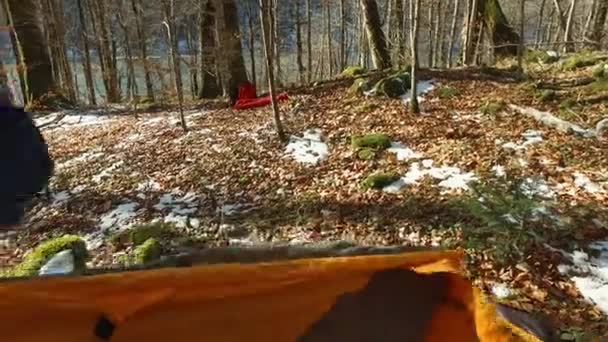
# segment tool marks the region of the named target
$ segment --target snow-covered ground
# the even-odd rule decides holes
[[[425,99],[423,95],[431,91],[435,86],[435,81],[433,80],[423,80],[425,81],[421,81],[417,82],[417,91],[418,101],[422,103]],[[406,104],[410,102],[412,97],[412,92],[410,88],[405,94],[401,96],[401,98],[404,104]]]
[[[306,131],[301,138],[296,136],[292,136],[289,143],[286,148],[286,153],[290,154],[295,160],[301,163],[312,164],[316,164],[320,161],[328,157],[329,151],[327,144],[322,139],[322,131],[319,129],[313,128]]]

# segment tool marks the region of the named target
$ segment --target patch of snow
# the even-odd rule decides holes
[[[526,178],[522,184],[521,183],[520,189],[524,195],[531,198],[537,196],[548,198],[554,198],[556,194],[547,183],[544,179],[538,179]]]
[[[86,190],[87,186],[83,185],[78,185],[80,186],[77,186],[73,189],[71,191],[72,194],[78,194]]]
[[[162,189],[161,185],[153,179],[149,179],[149,180],[139,183],[136,190],[141,192],[148,191],[158,191]]]
[[[388,152],[395,153],[396,155],[397,160],[402,161],[406,160],[413,159],[421,158],[423,156],[421,154],[413,151],[413,150],[399,142],[393,142],[392,144],[391,142],[391,147],[387,150]]]
[[[494,165],[496,166],[492,167],[492,171],[494,172],[497,177],[502,177],[506,176],[506,172],[504,167],[501,165]]]
[[[52,194],[52,197],[53,201],[52,206],[58,206],[68,201],[71,197],[71,193],[68,191],[66,191],[65,190],[58,193]]]
[[[579,172],[575,172],[573,176],[574,176],[574,183],[577,187],[582,189],[591,194],[600,193],[604,193],[607,191],[604,189],[598,184],[592,181],[585,175]]]
[[[415,184],[426,175],[441,181],[437,186],[450,190],[460,189],[465,190],[469,189],[469,183],[478,179],[472,172],[464,173],[457,167],[444,166],[438,167],[432,167],[432,160],[425,160],[420,163],[418,162],[413,163],[407,173],[397,181],[383,188],[383,191],[390,193],[397,193],[403,186]]]
[[[59,170],[71,167],[80,163],[94,160],[100,158],[104,156],[104,152],[99,152],[99,150],[93,150],[95,151],[86,152],[77,157],[74,158],[62,163],[58,163],[56,166],[56,170]]]
[[[513,295],[513,291],[503,284],[494,284],[492,287],[492,292],[494,296],[498,299],[505,299],[510,297]]]
[[[199,229],[201,225],[201,223],[200,219],[196,218],[192,218],[191,220],[190,218],[190,226],[195,229]]]
[[[39,271],[39,276],[52,275],[61,275],[68,274],[72,273],[75,269],[75,263],[74,256],[72,250],[68,249],[60,252],[55,255],[44,265],[43,265]]]
[[[510,149],[518,151],[525,149],[531,145],[539,143],[543,141],[542,133],[536,130],[528,130],[521,134],[523,139],[518,142],[509,142],[502,144],[502,148]]]
[[[167,216],[164,217],[164,222],[173,224],[178,228],[186,228],[188,225],[188,220],[189,220],[188,216],[178,214],[178,213],[174,212],[170,212]]]
[[[425,97],[421,96],[431,91],[434,87],[434,81],[432,80],[424,80],[426,81],[421,81],[417,82],[417,92],[418,100],[419,102],[423,102]],[[400,97],[405,105],[411,101],[412,93],[410,88],[405,94]]]
[[[322,141],[322,132],[318,129],[310,129],[304,133],[302,138],[294,136],[290,137],[290,142],[286,148],[286,153],[291,155],[298,162],[316,165],[320,160],[326,159],[329,154],[328,145]]]
[[[155,125],[163,122],[167,120],[166,119],[165,117],[157,117],[149,119],[148,119],[140,123],[142,124],[139,125]]]
[[[124,161],[118,161],[113,164],[109,167],[103,170],[98,174],[92,177],[92,181],[96,183],[99,183],[105,179],[111,176],[112,172],[113,172],[118,169],[123,165],[124,165]]]
[[[561,252],[568,257],[574,266],[562,265],[558,265],[558,270],[563,274],[573,274],[572,279],[578,289],[585,298],[599,307],[604,313],[608,313],[608,241],[597,241],[588,247],[599,252],[599,257],[590,257],[587,253],[580,251],[575,251],[571,253]]]
[[[103,245],[104,237],[110,230],[115,231],[121,231],[129,228],[132,224],[133,219],[137,216],[136,210],[139,206],[139,204],[134,202],[128,202],[121,204],[114,209],[102,215],[100,218],[99,230],[91,233],[83,237],[88,249],[95,249]]]
[[[186,227],[189,215],[195,214],[198,209],[198,195],[193,192],[188,192],[182,196],[182,192],[176,189],[174,191],[162,195],[159,201],[154,207],[157,210],[161,211],[166,209],[171,212],[165,217],[165,222],[170,222],[175,223],[180,227]]]

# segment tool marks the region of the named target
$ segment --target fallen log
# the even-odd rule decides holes
[[[594,104],[606,101],[608,101],[608,94],[597,94],[599,95],[595,95],[581,98],[578,102],[582,103],[583,104]]]
[[[590,84],[596,80],[592,77],[583,77],[581,78],[577,78],[557,80],[545,81],[540,81],[536,83],[536,87],[540,89],[545,89],[560,90],[564,88],[569,88],[582,86]]]
[[[597,137],[595,129],[586,129],[580,126],[559,118],[548,112],[543,112],[533,108],[528,108],[510,104],[509,107],[523,115],[530,117],[547,126],[552,127],[560,131],[568,134],[572,134],[588,138]]]

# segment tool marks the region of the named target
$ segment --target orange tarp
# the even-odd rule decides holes
[[[463,341],[535,341],[532,337],[516,338],[510,328],[498,319],[493,304],[486,302],[472,285],[459,274],[461,255],[456,252],[432,252],[296,260],[267,263],[204,265],[187,268],[169,268],[78,277],[60,277],[17,280],[0,283],[0,335],[3,341],[36,342],[76,342],[99,341],[125,342],[146,341]]]

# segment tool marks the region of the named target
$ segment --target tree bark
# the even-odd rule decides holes
[[[273,15],[274,20],[273,27],[273,43],[275,55],[274,61],[276,65],[276,75],[275,82],[278,82],[279,87],[281,87],[283,78],[282,65],[281,55],[282,43],[281,34],[280,36],[281,28],[280,21],[278,13],[279,13],[279,0],[271,0],[273,4],[272,8],[274,12]]]
[[[541,42],[543,25],[544,19],[544,12],[546,0],[541,0],[540,8],[539,12],[539,16],[536,29],[535,36],[535,48],[538,49]]]
[[[220,10],[218,15],[220,32],[221,49],[223,69],[225,71],[221,74],[222,80],[222,85],[232,104],[236,102],[238,95],[238,88],[240,84],[248,81],[247,72],[244,62],[241,40],[239,21],[236,4],[234,0],[216,0],[216,8]]]
[[[417,80],[418,58],[418,36],[419,20],[420,4],[420,0],[410,0],[410,32],[412,68],[411,69],[411,96],[410,107],[413,113],[418,114],[420,113],[420,111],[417,94]]]
[[[587,39],[590,43],[593,48],[597,49],[601,49],[602,45],[602,41],[607,33],[605,28],[608,11],[608,0],[599,0],[598,5],[595,12],[593,23],[589,32]]]
[[[216,38],[215,34],[216,18],[216,9],[212,0],[200,0],[199,15],[199,42],[201,65],[200,63],[201,84],[199,98],[204,99],[215,98],[221,93],[218,85],[217,75],[215,71],[216,63]]]
[[[188,66],[190,78],[191,98],[197,98],[199,93],[198,74],[197,70],[198,66],[198,54],[195,48],[194,42],[193,31],[193,27],[196,31],[196,15],[187,15],[187,21],[185,27],[187,34],[187,40],[188,52],[191,57],[191,61],[189,61],[193,64]]]
[[[327,52],[329,71],[329,77],[332,77],[334,74],[333,51],[332,36],[331,13],[331,9],[330,2],[326,0],[326,29],[327,39],[328,45]]]
[[[451,26],[449,39],[448,46],[447,67],[450,68],[452,67],[453,59],[453,54],[455,39],[457,21],[459,14],[459,5],[460,1],[459,0],[455,0],[453,16]]]
[[[83,52],[85,58],[83,62],[84,75],[87,89],[89,105],[96,106],[96,100],[94,84],[92,72],[91,61],[90,56],[89,37],[87,25],[83,9],[82,1],[86,0],[77,0],[77,5],[80,24],[80,28],[82,45]]]
[[[41,28],[40,28],[38,19],[41,16],[34,0],[4,0],[6,12],[10,25],[14,29],[16,44],[14,47],[18,52],[20,58],[17,62],[23,73],[24,86],[25,90],[23,96],[25,104],[30,104],[34,101],[40,100],[43,96],[56,90],[53,80],[52,70],[50,58]]]
[[[252,8],[252,0],[248,0],[248,15],[249,37],[249,48],[251,71],[251,77],[253,85],[257,85],[256,65],[255,50],[255,33],[254,16],[254,12]]]
[[[571,2],[568,13],[568,18],[566,24],[564,36],[564,51],[566,52],[570,52],[574,51],[574,45],[572,41],[572,30],[574,14],[575,12],[576,0],[571,0]]]
[[[122,1],[117,1],[117,21],[123,32],[123,38],[124,50],[126,55],[127,67],[127,92],[130,99],[133,100],[138,96],[138,92],[133,59],[133,56],[130,39],[130,31],[127,24],[124,19],[122,12],[123,10]]]
[[[162,2],[164,13],[164,21],[163,23],[166,29],[167,35],[167,44],[169,48],[172,68],[172,72],[174,73],[175,89],[178,99],[181,126],[184,131],[187,131],[187,126],[183,111],[183,92],[179,58],[177,48],[177,40],[174,33],[175,27],[174,0],[161,0]]]
[[[376,0],[360,0],[362,10],[368,39],[368,43],[371,50],[373,63],[376,69],[383,69],[391,67],[391,62],[388,48],[386,38],[381,28],[381,24]]]
[[[442,36],[442,30],[441,19],[443,15],[443,0],[437,0],[435,11],[434,26],[433,49],[433,53],[432,66],[436,67],[439,65],[442,53],[440,46],[443,45]]]
[[[117,71],[114,64],[110,35],[107,18],[107,12],[106,0],[98,0],[89,2],[92,12],[91,18],[97,18],[98,46],[99,46],[100,64],[102,64],[102,71],[106,93],[106,100],[110,103],[116,103],[120,101],[120,96],[118,86]]]
[[[346,9],[346,5],[345,0],[340,0],[340,61],[339,65],[340,71],[344,70],[347,65],[347,49],[346,38],[347,30],[346,26],[347,22]]]
[[[583,37],[587,37],[589,29],[591,25],[591,22],[594,17],[595,12],[597,5],[597,0],[593,0],[593,1],[589,9],[585,23],[582,35]]]
[[[312,13],[311,0],[306,0],[307,22],[307,82],[310,83],[312,82],[312,25]]]
[[[519,21],[520,19],[519,25],[520,23],[520,37],[522,37],[518,46],[518,67],[519,71],[523,73],[523,63],[524,45],[524,41],[523,36],[524,38],[525,22],[525,0],[519,0],[520,4],[520,10],[519,17],[520,15]]]
[[[434,24],[434,19],[435,1],[431,1],[428,5],[428,49],[427,64],[429,68],[433,68],[434,50],[434,42],[433,38]]]
[[[273,57],[271,37],[274,37],[273,32],[274,21],[272,8],[269,4],[269,0],[259,0],[260,14],[260,20],[262,24],[263,42],[265,49],[266,61],[268,73],[268,79],[275,126],[280,141],[282,142],[286,141],[286,138],[282,124],[279,110],[276,98],[276,93],[274,79],[274,74]]]
[[[147,45],[145,32],[143,28],[144,26],[143,9],[143,5],[140,0],[131,0],[131,4],[135,20],[139,49],[139,57],[143,66],[144,70],[144,74],[146,86],[146,94],[148,101],[154,101],[154,93],[149,63],[147,59]]]
[[[405,34],[404,15],[403,0],[394,0],[395,2],[396,29],[396,43],[397,51],[395,54],[396,58],[395,63],[402,65],[404,61],[405,49]]]
[[[296,13],[295,18],[296,16],[296,50],[297,48],[296,55],[296,59],[298,71],[298,83],[301,85],[305,83],[305,70],[303,62],[303,49],[302,45],[301,18],[300,12],[301,6],[301,0],[296,0],[296,7],[295,9]]]

